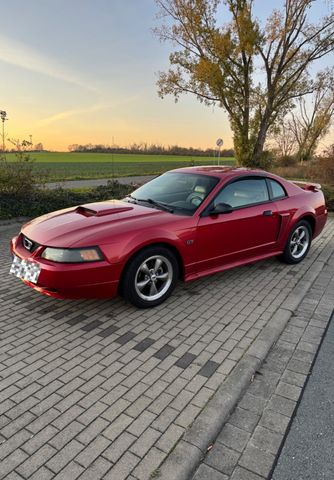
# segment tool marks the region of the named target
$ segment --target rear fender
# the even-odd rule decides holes
[[[315,228],[316,222],[316,213],[314,209],[311,210],[305,208],[296,210],[293,214],[289,216],[290,218],[286,220],[285,228],[282,234],[281,240],[280,244],[284,250],[284,248],[288,238],[291,231],[298,222],[304,219],[307,220],[312,218],[313,224],[309,222],[311,226],[313,233]]]

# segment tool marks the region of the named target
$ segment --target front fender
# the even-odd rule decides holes
[[[119,263],[125,265],[128,260],[138,251],[150,245],[159,244],[164,244],[176,249],[182,261],[184,267],[185,269],[187,264],[193,263],[194,250],[193,245],[188,239],[193,236],[192,234],[194,229],[188,229],[175,232],[162,228],[153,229],[134,232],[130,235],[120,241],[112,242],[110,244],[102,246],[103,252],[111,264]]]
[[[126,242],[122,246],[119,252],[121,262],[126,262],[133,254],[142,249],[150,245],[155,244],[163,243],[177,249],[182,257],[182,239],[177,236],[174,232],[169,232],[165,230],[161,229],[156,229],[156,230],[148,232],[137,233]]]

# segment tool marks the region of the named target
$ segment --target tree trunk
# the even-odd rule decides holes
[[[263,154],[264,147],[268,129],[269,127],[269,123],[272,112],[270,112],[268,106],[262,118],[259,129],[257,137],[254,145],[252,159],[252,167],[259,168],[267,168],[268,159],[265,158]]]
[[[251,147],[249,138],[247,133],[243,131],[234,131],[234,147],[236,160],[238,165],[243,166],[250,166],[251,160],[251,153],[252,149]]]

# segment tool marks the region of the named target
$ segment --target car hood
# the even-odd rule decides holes
[[[30,239],[42,245],[56,247],[91,246],[110,242],[110,236],[118,234],[125,230],[143,228],[143,222],[148,223],[160,223],[159,220],[168,219],[172,220],[173,215],[167,212],[152,208],[123,201],[113,200],[82,205],[50,213],[37,218],[25,224],[21,232]]]

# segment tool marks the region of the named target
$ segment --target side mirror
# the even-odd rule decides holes
[[[224,203],[218,203],[216,206],[211,209],[210,208],[209,214],[212,215],[223,214],[230,213],[233,211],[233,207],[231,205]]]

